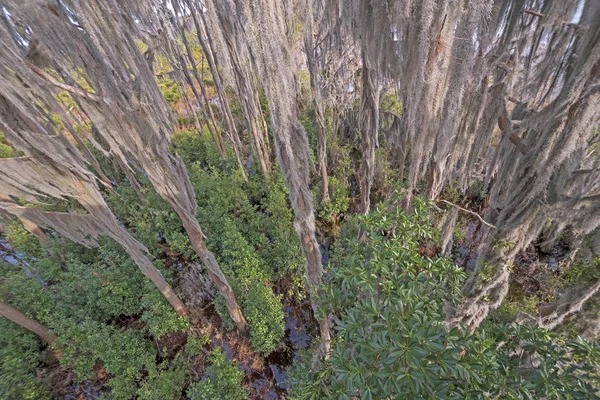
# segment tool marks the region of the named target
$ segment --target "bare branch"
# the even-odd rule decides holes
[[[484,220],[485,219],[478,214],[474,212],[461,207],[446,200],[440,198],[439,202],[441,202],[445,203],[462,211],[470,214],[476,217],[484,224],[492,228],[497,229],[497,227],[491,224]]]
[[[532,10],[524,10],[523,12],[527,14],[528,14],[542,18],[546,16],[547,15],[537,12],[536,12]]]
[[[95,94],[90,93],[82,89],[69,85],[63,83],[59,81],[51,75],[46,72],[40,68],[28,61],[26,61],[27,65],[37,74],[55,86],[71,93],[91,100],[97,102],[101,102],[102,98]]]

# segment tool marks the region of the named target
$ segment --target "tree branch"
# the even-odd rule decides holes
[[[31,69],[37,74],[49,82],[53,85],[59,88],[71,93],[88,99],[97,102],[102,102],[102,98],[95,94],[90,93],[82,89],[63,83],[59,81],[51,75],[46,72],[32,63],[26,60],[26,62]]]
[[[547,15],[537,12],[536,12],[532,10],[524,10],[523,12],[527,14],[528,14],[542,18],[546,16]]]
[[[504,109],[498,118],[498,125],[504,135],[507,135],[511,143],[513,143],[521,153],[521,154],[525,155],[529,151],[528,147],[519,136],[514,133],[513,134],[512,123],[508,114],[508,112],[505,107]]]
[[[531,10],[523,10],[523,13],[542,18],[546,17],[546,14],[541,13]],[[561,20],[560,22],[565,25],[577,27],[579,25],[578,24],[565,21],[566,20]]]
[[[446,200],[440,198],[439,202],[441,202],[445,203],[462,211],[470,214],[478,218],[481,222],[487,226],[492,228],[497,229],[497,227],[491,224],[486,221],[478,214],[474,212],[461,207]]]

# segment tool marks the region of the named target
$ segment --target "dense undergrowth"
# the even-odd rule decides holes
[[[323,364],[319,370],[311,370],[309,362],[294,370],[290,377],[293,399],[337,398],[342,399],[445,398],[477,398],[518,399],[523,398],[572,399],[597,398],[600,376],[597,371],[600,360],[600,346],[577,337],[568,339],[535,326],[496,322],[492,318],[474,332],[461,328],[448,329],[445,325],[445,309],[459,302],[465,274],[449,257],[426,257],[423,251],[434,235],[430,220],[430,204],[417,198],[412,212],[407,214],[396,205],[382,204],[368,216],[357,218],[349,223],[342,238],[338,241],[331,259],[331,273],[321,295],[330,312],[336,316],[336,335],[330,361]]]
[[[553,334],[534,325],[514,323],[524,313],[534,313],[540,304],[556,300],[565,288],[591,283],[599,277],[600,259],[577,258],[569,267],[553,271],[540,266],[535,274],[524,273],[515,266],[511,291],[504,304],[474,334],[463,328],[448,330],[444,324],[447,308],[460,301],[466,270],[451,258],[438,256],[440,236],[436,207],[420,198],[413,199],[411,213],[402,212],[403,184],[394,169],[394,150],[382,139],[376,153],[371,201],[381,204],[366,217],[356,217],[360,151],[356,136],[327,129],[330,202],[323,202],[323,185],[317,178],[311,184],[321,242],[332,249],[319,299],[335,326],[331,358],[312,370],[310,349],[298,356],[289,370],[289,396],[296,399],[489,398],[598,398],[600,351],[595,343],[578,338],[582,330],[575,319]],[[193,311],[190,317],[180,318],[116,242],[103,238],[98,248],[89,249],[50,233],[48,243],[42,244],[17,221],[4,226],[10,249],[10,262],[0,261],[0,299],[50,328],[59,339],[50,347],[4,318],[0,320],[0,399],[63,398],[84,383],[99,397],[114,399],[211,399],[240,400],[248,397],[252,381],[213,338],[235,329],[222,298],[207,279],[177,215],[142,176],[139,190],[115,171],[116,193],[103,192],[117,217],[147,248],[153,262]],[[284,296],[298,304],[304,299],[304,257],[292,225],[293,216],[284,179],[275,164],[267,185],[255,160],[246,162],[247,182],[243,178],[230,147],[222,158],[208,130],[196,132],[192,118],[179,115],[173,149],[183,158],[198,201],[197,216],[207,243],[229,280],[250,327],[248,339],[259,360],[285,347]],[[313,111],[305,106],[300,119],[309,136],[311,161],[316,164],[317,142]],[[166,77],[158,84],[172,108],[181,108],[181,91],[174,80]],[[461,216],[453,235],[458,247],[466,239],[469,220]],[[402,114],[402,104],[386,93],[381,110]],[[47,209],[68,211],[78,207],[71,201],[48,201]],[[471,199],[448,189],[442,196],[465,206]],[[15,155],[0,134],[0,158]],[[241,111],[232,102],[235,120],[243,126]],[[100,154],[96,154],[108,172],[115,170]],[[264,97],[260,97],[265,119],[269,119]],[[479,208],[486,201],[473,189]],[[591,301],[590,313],[598,311],[598,303]],[[213,83],[206,78],[209,91],[214,91]],[[198,47],[193,54],[202,63]]]
[[[109,377],[100,384],[114,399],[177,399],[191,383],[190,362],[212,348],[205,337],[190,334],[190,318],[180,318],[116,243],[104,238],[98,248],[89,249],[52,235],[47,243],[43,245],[17,222],[7,227],[7,237],[15,253],[14,264],[2,261],[2,299],[18,306],[22,312],[48,326],[59,339],[52,349],[60,354],[60,364],[74,373],[74,382],[97,379],[99,368]],[[303,262],[291,221],[291,211],[287,205],[286,190],[281,177],[274,175],[268,191],[259,175],[253,173],[246,184],[233,165],[219,159],[208,134],[187,131],[176,135],[175,142],[187,165],[199,204],[197,217],[209,238],[206,243],[214,253],[231,282],[251,328],[249,337],[256,353],[266,356],[282,343],[284,326],[281,297],[273,292],[274,283],[285,276],[290,283],[286,286],[291,296],[301,296]],[[128,184],[119,185],[118,194],[108,197],[109,203],[122,222],[128,226],[148,249],[155,263],[168,281],[176,286],[178,276],[193,265],[199,268],[189,241],[176,215],[146,182],[142,182],[141,196]],[[39,343],[28,334],[14,335],[21,329],[2,319],[2,380],[0,392],[2,398],[16,398],[15,393],[30,398],[43,398],[44,387],[52,389],[52,381],[41,382],[32,375],[41,358]],[[232,386],[231,399],[242,398],[241,377],[217,348],[207,360],[209,380],[191,386],[191,398],[215,398],[210,394]],[[225,330],[234,329],[223,302],[206,284],[204,293],[181,293],[192,303],[215,297],[214,302]],[[162,354],[158,341],[178,333],[186,336],[187,344],[175,354]],[[58,203],[53,208],[66,211],[70,204]],[[188,348],[203,344],[194,353]]]

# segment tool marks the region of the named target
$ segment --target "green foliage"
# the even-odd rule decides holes
[[[317,158],[318,148],[317,150],[318,137],[315,119],[314,110],[308,109],[299,116],[301,124],[304,128],[308,138],[309,144],[310,156],[313,164],[317,165]]]
[[[165,251],[161,243],[166,242],[171,250],[178,254],[189,258],[195,254],[188,237],[183,228],[181,221],[173,209],[156,192],[147,180],[143,180],[143,189],[144,199],[140,198],[131,186],[123,186],[119,188],[118,195],[110,195],[108,202],[115,213],[120,219],[126,221],[136,233],[136,238],[146,245],[152,255],[156,257]]]
[[[189,368],[189,360],[178,354],[171,363],[163,362],[159,367],[153,367],[148,370],[148,375],[137,392],[138,400],[178,400],[182,398],[185,382]]]
[[[0,158],[9,158],[14,156],[13,149],[9,146],[7,141],[4,135],[0,132]]]
[[[234,290],[239,304],[251,327],[250,338],[256,350],[262,354],[269,354],[283,337],[284,327],[280,298],[274,295],[271,287],[273,281],[285,275],[301,276],[303,269],[303,261],[297,238],[291,223],[293,216],[287,202],[286,188],[281,176],[275,173],[267,190],[261,177],[255,174],[245,183],[232,158],[226,162],[219,156],[207,131],[200,136],[193,131],[184,131],[175,136],[176,149],[186,164],[198,203],[197,217],[207,238],[205,243],[215,255]],[[145,180],[143,191],[146,198],[140,199],[132,188],[126,186],[119,188],[119,195],[110,197],[109,204],[122,221],[126,221],[154,256],[158,256],[165,251],[163,242],[167,243],[169,251],[177,255],[192,259],[196,257],[179,218]],[[222,297],[217,295],[215,302],[217,310],[222,317],[226,328],[233,329],[233,324],[229,317]],[[151,308],[142,315],[142,320],[150,321],[152,317]],[[161,330],[151,332],[156,335],[176,327],[167,326]]]
[[[400,100],[397,94],[394,90],[387,90],[384,94],[382,100],[380,104],[380,110],[384,112],[388,112],[393,114],[399,117],[402,116],[403,108],[402,102]]]
[[[446,304],[452,304],[460,300],[464,272],[446,258],[429,259],[420,255],[419,244],[431,235],[427,202],[418,199],[410,215],[394,207],[379,207],[368,216],[358,218],[364,241],[354,235],[338,242],[330,263],[331,273],[320,299],[331,313],[338,316],[330,361],[322,364],[320,370],[312,371],[308,362],[299,366],[288,375],[293,399],[337,398],[341,399],[450,398],[494,398],[498,399],[543,398],[553,399],[596,398],[599,381],[595,371],[600,361],[600,347],[580,339],[566,342],[549,332],[534,326],[497,324],[489,321],[472,335],[463,328],[448,329],[444,324]]]
[[[4,318],[0,318],[0,377],[0,398],[7,399],[41,400],[50,398],[44,385],[40,385],[34,374],[34,369],[40,362],[42,355],[40,351],[40,343],[36,336],[26,331],[22,328],[10,321]]]
[[[597,255],[593,260],[587,260],[582,257],[578,257],[574,263],[568,268],[566,268],[561,278],[565,285],[566,286],[571,286],[588,284],[592,284],[600,278],[600,255]]]
[[[49,327],[58,336],[57,345],[63,355],[60,361],[66,367],[72,368],[78,380],[91,379],[95,365],[101,363],[110,377],[107,384],[111,389],[111,399],[129,399],[134,396],[144,371],[148,373],[155,367],[157,353],[148,334],[156,338],[163,334],[187,328],[189,324],[187,319],[178,317],[163,297],[113,240],[102,240],[98,248],[90,249],[52,237],[46,245],[40,246],[36,239],[16,223],[9,226],[9,236],[17,251],[25,250],[37,257],[24,259],[22,264],[0,264],[0,298],[10,298],[22,312]],[[24,367],[15,369],[15,374],[26,375],[30,369]],[[169,271],[162,270],[165,279],[170,279]],[[0,325],[0,337],[5,337],[4,327]],[[4,354],[0,354],[0,364],[5,362]],[[126,328],[129,324],[136,328]],[[160,263],[155,263],[160,269]]]
[[[212,365],[207,368],[207,379],[192,384],[187,392],[189,400],[212,400],[216,399],[225,400],[243,400],[247,398],[247,394],[242,387],[243,372],[225,358],[224,352],[219,347],[211,353],[210,360]]]
[[[41,253],[41,247],[39,241],[32,234],[25,230],[22,224],[16,220],[6,225],[4,234],[11,244],[13,248],[30,256],[31,257],[38,257]]]
[[[58,344],[63,352],[63,356],[60,361],[63,365],[71,367],[79,380],[92,378],[93,368],[97,362],[102,362],[108,374],[113,375],[108,384],[112,389],[112,396],[117,399],[129,399],[135,394],[136,382],[139,378],[141,370],[150,368],[155,365],[156,352],[151,342],[145,339],[141,333],[122,329],[89,319],[74,322],[67,320],[56,321],[57,328],[55,330],[58,334]]]
[[[274,296],[269,284],[269,276],[260,265],[260,261],[257,254],[238,231],[230,220],[226,220],[221,252],[222,258],[221,266],[226,274],[233,277],[231,283],[235,292],[241,294],[238,298],[238,302],[251,327],[250,339],[256,352],[267,356],[283,338],[284,330],[284,317],[279,296]],[[233,328],[233,324],[224,308],[224,301],[221,297],[217,304],[217,309],[229,328]]]
[[[274,295],[271,288],[272,281],[286,274],[301,275],[303,263],[296,235],[291,224],[293,216],[287,202],[287,192],[282,177],[277,174],[273,175],[267,191],[260,175],[253,175],[246,185],[234,164],[224,164],[220,158],[211,159],[216,152],[209,147],[213,144],[208,135],[197,135],[181,134],[176,137],[177,148],[187,165],[198,203],[198,219],[207,236],[206,243],[215,254],[224,272],[228,276],[241,308],[251,327],[250,338],[256,351],[265,355],[271,352],[283,337],[284,327],[280,298]],[[233,324],[227,313],[223,298],[219,296],[215,300],[217,310],[222,317],[226,328],[233,329]]]
[[[161,81],[157,83],[164,97],[168,104],[172,106],[180,100],[180,95],[177,83],[173,80],[169,78],[166,78]]]
[[[322,180],[318,183],[313,191],[313,196],[317,205],[317,212],[319,217],[326,220],[330,219],[335,216],[339,216],[347,211],[349,206],[349,200],[347,188],[341,181],[334,176],[329,176],[329,187],[330,203],[323,203],[323,195]]]
[[[203,347],[210,342],[210,338],[208,335],[204,335],[199,338],[188,337],[185,349],[185,354],[189,357],[193,357],[201,354]]]
[[[465,240],[466,238],[466,234],[467,228],[464,223],[460,219],[455,225],[454,229],[453,230],[453,237],[454,241],[458,241]]]
[[[522,311],[530,315],[536,315],[538,308],[538,299],[534,296],[523,296],[515,299],[509,298],[504,300],[504,301],[498,309],[491,311],[489,317],[491,321],[502,323],[510,323],[515,321]]]

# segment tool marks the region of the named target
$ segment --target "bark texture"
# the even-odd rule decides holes
[[[326,316],[321,315],[317,295],[323,272],[319,247],[316,237],[316,231],[313,200],[309,185],[310,176],[309,147],[306,133],[297,116],[296,95],[297,91],[296,82],[297,66],[293,63],[288,34],[293,8],[292,3],[285,1],[261,0],[257,4],[241,0],[207,1],[208,14],[214,16],[209,19],[211,32],[221,32],[228,43],[227,49],[232,65],[239,64],[239,55],[242,51],[250,57],[252,71],[256,72],[269,104],[270,120],[277,158],[284,174],[294,215],[294,227],[299,237],[306,259],[307,288],[315,314],[320,321],[320,326],[323,352],[328,358],[330,341],[329,325]],[[240,38],[244,38],[244,49],[237,48]]]
[[[173,116],[154,79],[154,75],[143,53],[139,50],[136,40],[142,40],[147,36],[158,37],[162,34],[174,37],[164,13],[151,2],[125,1],[118,3],[112,1],[68,2],[53,4],[30,1],[20,2],[8,1],[12,19],[30,28],[36,40],[36,51],[44,56],[29,63],[38,67],[37,74],[50,85],[68,91],[77,98],[83,111],[108,147],[112,156],[119,158],[127,168],[133,162],[145,173],[160,196],[165,199],[181,218],[190,237],[201,237],[202,233],[195,219],[197,206],[192,185],[181,159],[169,149],[171,132],[173,128]],[[67,86],[41,69],[43,59],[59,76],[81,81],[78,87]],[[226,280],[218,264],[205,265],[213,276]],[[237,317],[242,313],[238,310],[231,316],[240,330],[246,330],[246,321]],[[231,305],[236,303],[231,291],[221,291]],[[32,40],[25,44],[22,40],[21,50],[31,53]],[[15,71],[24,70],[23,64],[17,64]],[[13,34],[12,42],[19,41]],[[222,282],[214,282],[219,288]]]
[[[4,317],[35,334],[47,343],[52,344],[56,340],[56,336],[50,333],[49,329],[33,319],[27,317],[19,311],[0,301],[0,316]]]

